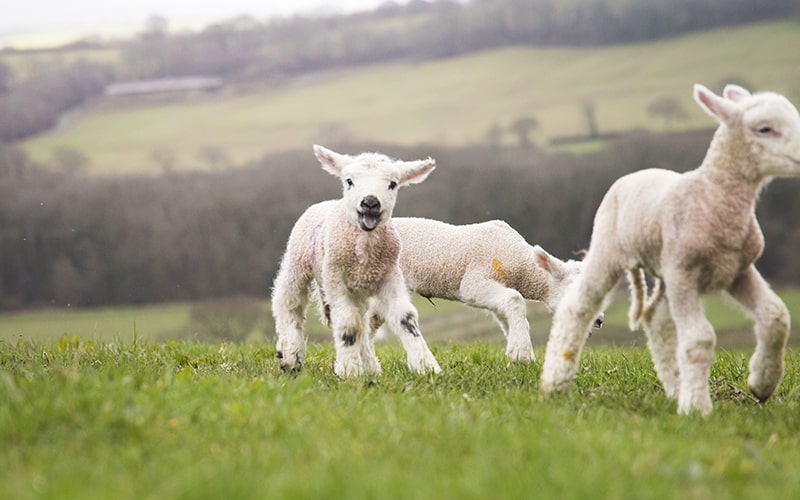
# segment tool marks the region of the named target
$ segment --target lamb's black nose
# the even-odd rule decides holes
[[[372,211],[376,211],[380,209],[380,201],[373,195],[368,195],[363,198],[360,204],[362,208]]]

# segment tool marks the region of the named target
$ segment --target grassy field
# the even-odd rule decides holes
[[[714,125],[691,100],[692,83],[701,82],[719,91],[725,82],[733,81],[800,97],[800,68],[796,63],[795,45],[800,36],[800,22],[788,21],[706,32],[652,43],[587,49],[508,48],[435,61],[394,63],[308,75],[277,88],[266,81],[263,90],[245,92],[233,87],[211,96],[191,96],[174,102],[133,105],[104,101],[91,104],[73,116],[70,126],[25,142],[24,147],[34,158],[47,160],[59,146],[81,150],[92,160],[92,172],[160,172],[160,168],[152,159],[153,150],[169,150],[176,156],[176,168],[202,168],[198,154],[207,147],[220,148],[237,163],[269,152],[293,148],[308,148],[311,143],[344,138],[406,144],[432,142],[455,145],[485,141],[486,133],[493,124],[505,127],[521,116],[534,115],[540,124],[534,135],[540,145],[555,137],[587,134],[583,105],[593,104],[601,133],[646,128],[654,130],[708,128]],[[647,105],[661,97],[677,98],[690,115],[686,120],[671,125],[648,117]],[[511,144],[516,138],[508,133],[503,139]]]
[[[789,351],[786,375],[775,397],[760,405],[745,392],[746,352],[719,351],[711,373],[714,412],[708,418],[676,416],[676,405],[662,395],[645,349],[593,347],[586,350],[576,382],[567,396],[545,399],[538,390],[539,365],[508,367],[502,351],[477,341],[433,349],[444,370],[438,376],[416,375],[406,370],[403,351],[397,346],[377,348],[385,373],[380,377],[340,382],[332,375],[333,347],[312,344],[305,369],[299,374],[280,373],[272,347],[243,344],[204,344],[185,341],[157,345],[139,342],[11,342],[0,342],[0,483],[5,497],[18,499],[67,498],[523,498],[793,498],[800,494],[800,418],[800,352]]]
[[[537,387],[550,316],[538,305],[532,305],[530,317],[538,362],[528,366],[508,366],[500,331],[486,315],[453,302],[417,300],[423,331],[444,371],[436,376],[411,374],[405,366],[403,350],[395,342],[377,344],[384,375],[340,382],[332,373],[334,354],[329,332],[311,316],[309,353],[302,373],[283,374],[277,364],[267,303],[259,334],[246,343],[193,340],[192,311],[196,304],[8,313],[0,315],[0,485],[7,498],[404,498],[529,498],[533,491],[539,498],[791,498],[800,493],[800,478],[793,472],[800,464],[800,351],[794,338],[787,357],[787,372],[776,396],[765,404],[756,403],[746,390],[747,359],[753,349],[746,319],[717,296],[706,300],[706,311],[721,336],[710,378],[715,409],[711,417],[677,417],[675,404],[663,395],[640,335],[625,332],[627,300],[622,293],[607,311],[606,326],[589,339],[575,384],[566,396],[545,400]],[[800,291],[780,291],[795,318],[800,317]]]
[[[8,312],[0,313],[0,340],[15,344],[20,341],[36,343],[58,341],[63,337],[102,342],[114,341],[131,342],[135,340],[157,343],[173,340],[197,340],[202,326],[192,322],[192,308],[213,307],[213,301],[205,304],[175,304],[85,309],[72,308]],[[457,343],[479,340],[499,346],[504,345],[504,339],[498,326],[487,313],[453,302],[436,299],[433,303],[415,295],[414,302],[419,311],[422,333],[429,342],[442,344]],[[752,348],[753,343],[750,320],[734,306],[730,300],[720,296],[710,296],[705,299],[706,314],[718,333],[718,346],[729,349]],[[627,325],[628,296],[626,292],[620,290],[606,312],[604,328],[595,331],[588,345],[612,344],[624,346],[645,345],[642,332],[629,332]],[[540,303],[529,303],[529,318],[534,345],[544,347],[550,327],[550,314]],[[247,338],[252,344],[271,343],[275,336],[274,326],[269,310],[269,304],[264,300],[262,315]],[[331,343],[331,331],[318,321],[316,312],[312,307],[309,311],[306,329],[311,342]],[[785,289],[777,291],[791,311],[794,332],[800,331],[800,289]],[[790,337],[790,345],[800,347],[800,335],[796,334]],[[237,308],[229,308],[225,314],[237,315]],[[217,341],[232,340],[222,335]],[[246,304],[259,301],[251,298]]]

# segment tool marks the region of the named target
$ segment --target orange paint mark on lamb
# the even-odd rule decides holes
[[[502,263],[499,258],[495,257],[492,262],[492,266],[499,279],[503,280],[507,280],[508,276],[506,271]]]
[[[576,355],[576,351],[572,349],[565,349],[562,354],[562,355],[565,360],[570,362],[575,360]]]

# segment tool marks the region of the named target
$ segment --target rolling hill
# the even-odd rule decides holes
[[[226,159],[226,163],[240,163],[277,151],[309,147],[313,142],[326,143],[342,140],[408,144],[433,142],[454,145],[484,142],[493,124],[505,130],[501,141],[513,145],[516,137],[506,130],[518,117],[533,116],[539,123],[532,137],[542,146],[558,137],[587,135],[586,107],[593,108],[600,134],[643,128],[654,130],[681,130],[712,127],[713,123],[691,101],[692,84],[699,81],[718,91],[728,82],[786,93],[791,99],[800,99],[800,72],[796,52],[800,38],[800,20],[765,23],[705,32],[649,43],[588,49],[513,47],[426,62],[409,61],[318,73],[279,83],[266,82],[258,88],[230,86],[216,94],[189,95],[169,100],[115,101],[105,97],[71,113],[65,127],[22,143],[24,148],[35,159],[47,161],[59,147],[79,150],[90,159],[92,173],[158,173],[163,169],[153,154],[171,155],[175,169],[209,168],[204,158],[211,152]],[[648,105],[658,98],[675,98],[688,113],[687,119],[671,122],[648,115]]]

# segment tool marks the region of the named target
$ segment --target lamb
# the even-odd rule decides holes
[[[334,370],[339,377],[356,376],[363,373],[381,373],[366,327],[368,310],[375,310],[387,319],[387,325],[401,340],[407,352],[408,364],[412,370],[440,372],[440,368],[419,331],[417,311],[412,304],[398,264],[400,241],[391,219],[399,187],[422,182],[436,166],[434,160],[398,161],[378,153],[363,153],[356,156],[342,155],[315,144],[313,150],[323,169],[341,178],[344,197],[315,204],[306,210],[293,227],[274,283],[272,305],[277,333],[277,353],[282,369],[298,369],[304,364],[307,340],[302,330],[306,308],[312,288],[328,304],[336,351]]]
[[[492,312],[507,339],[506,354],[512,362],[530,363],[534,358],[527,317],[526,300],[542,301],[549,310],[554,311],[565,289],[579,274],[583,263],[571,260],[564,262],[552,256],[539,246],[530,246],[520,234],[505,222],[498,220],[466,225],[453,225],[425,218],[394,218],[393,223],[401,238],[400,266],[409,289],[429,299],[433,297],[456,301]],[[597,318],[595,326],[600,327],[603,318]],[[380,317],[372,326],[381,324]]]
[[[754,212],[759,191],[774,177],[800,176],[800,113],[785,97],[774,93],[751,93],[737,85],[726,85],[722,98],[700,84],[694,86],[694,98],[701,108],[720,123],[705,158],[699,168],[682,174],[653,168],[623,176],[609,189],[596,213],[590,246],[580,278],[569,288],[555,313],[540,382],[544,394],[565,392],[575,375],[588,324],[603,307],[609,292],[626,272],[637,300],[630,317],[632,324],[643,323],[657,374],[668,396],[677,400],[678,414],[697,412],[706,416],[712,409],[708,380],[717,336],[704,314],[700,295],[722,291],[729,293],[754,320],[756,350],[750,359],[748,384],[753,395],[765,402],[775,391],[784,373],[784,352],[791,322],[787,308],[752,264],[763,252],[764,240]],[[656,288],[645,303],[643,271],[657,278]]]

